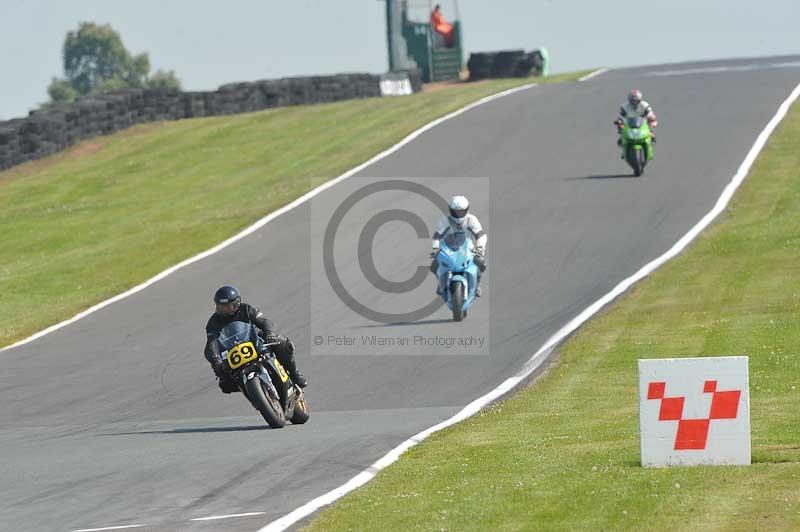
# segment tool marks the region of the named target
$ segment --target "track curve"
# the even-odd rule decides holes
[[[13,524],[13,530],[68,530],[142,524],[141,530],[252,530],[348,480],[406,438],[450,416],[512,374],[563,324],[638,268],[666,250],[712,207],[758,134],[800,78],[800,57],[788,57],[646,67],[609,72],[584,83],[536,87],[483,105],[426,132],[414,142],[210,258],[191,265],[143,291],[53,333],[0,354],[5,371],[0,376],[0,501],[0,523]],[[490,267],[485,294],[462,324],[449,323],[444,308],[421,323],[380,326],[348,311],[329,290],[314,266],[317,220],[365,183],[407,177],[443,192],[454,183],[490,183],[490,205],[474,205],[488,231]],[[260,305],[298,343],[299,359],[312,384],[308,393],[313,415],[307,426],[270,431],[238,395],[221,396],[201,355],[209,295],[222,282],[238,283],[250,302]],[[467,335],[484,325],[491,344],[491,355],[311,356],[313,336],[335,334]],[[611,123],[622,96],[635,84],[659,113],[657,156],[642,180],[616,176],[629,173],[616,151]],[[376,268],[395,280],[406,278],[427,256],[414,231],[388,225],[377,245]],[[377,205],[417,209],[419,200],[399,195],[359,204],[337,238],[355,241]],[[374,306],[389,305],[392,295],[363,291],[359,295]],[[341,277],[358,282],[359,261],[342,261]],[[259,512],[218,521],[190,521],[198,517]]]

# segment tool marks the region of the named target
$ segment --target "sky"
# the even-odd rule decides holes
[[[112,24],[131,53],[149,52],[152,69],[174,70],[187,90],[212,90],[225,83],[287,76],[351,72],[383,72],[388,66],[385,33],[385,3],[381,0],[141,0],[124,2],[120,0],[0,0],[0,121],[22,116],[47,99],[46,87],[54,76],[63,76],[61,50],[66,33],[85,21]],[[460,0],[458,4],[462,22],[466,52],[519,48],[530,50],[546,45],[554,73],[601,67],[616,67],[702,59],[791,54],[800,53],[800,0],[652,0],[647,3],[615,0]],[[455,0],[439,0],[446,18],[453,18]],[[424,17],[428,0],[411,0]]]

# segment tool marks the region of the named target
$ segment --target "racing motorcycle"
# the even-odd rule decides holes
[[[302,389],[291,381],[290,377],[270,348],[278,342],[265,342],[258,334],[254,324],[235,321],[224,327],[220,333],[219,340],[225,362],[223,366],[230,374],[242,393],[261,414],[271,428],[282,428],[288,420],[295,424],[303,424],[308,420],[309,414]]]
[[[653,148],[652,133],[648,123],[643,117],[628,117],[622,125],[621,136],[621,142],[624,158],[634,171],[634,174],[637,178],[643,174],[647,162],[653,159]]]
[[[450,232],[442,241],[437,257],[438,264],[437,277],[439,284],[439,291],[443,300],[452,312],[453,320],[459,322],[463,320],[476,297],[475,293],[477,285],[478,268],[474,261],[474,253],[471,246],[472,242],[464,232],[454,233]]]

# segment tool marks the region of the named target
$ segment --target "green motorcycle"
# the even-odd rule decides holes
[[[623,157],[633,170],[636,177],[642,176],[646,165],[653,158],[653,135],[648,123],[643,117],[628,117],[622,125],[621,134],[621,144]]]

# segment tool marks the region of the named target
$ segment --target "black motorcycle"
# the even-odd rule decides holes
[[[253,324],[235,321],[222,329],[219,339],[222,349],[222,355],[226,362],[223,365],[244,395],[261,414],[271,428],[283,428],[287,420],[295,424],[303,424],[308,420],[309,414],[302,389],[293,382],[270,348],[278,343],[268,343],[261,338]]]

